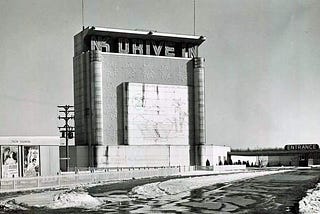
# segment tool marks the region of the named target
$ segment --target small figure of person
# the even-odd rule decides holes
[[[210,162],[207,158],[206,162],[206,166],[210,166]]]

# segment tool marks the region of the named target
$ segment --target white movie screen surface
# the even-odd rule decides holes
[[[189,103],[188,86],[164,85],[133,83],[127,83],[124,96],[125,134],[125,139],[129,145],[163,144],[180,145],[188,145],[189,139]]]
[[[23,167],[24,176],[27,177],[38,176],[40,172],[39,171],[40,167],[39,166],[39,146],[25,146],[23,147],[24,161]]]
[[[1,146],[2,167],[2,178],[7,178],[18,177],[18,146]]]

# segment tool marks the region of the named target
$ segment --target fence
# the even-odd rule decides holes
[[[197,166],[196,165],[195,170],[200,170],[213,171],[220,172],[227,171],[231,171],[244,170],[246,169],[246,165],[218,165],[214,166]]]
[[[134,178],[142,178],[158,176],[164,176],[173,175],[181,172],[192,171],[194,170],[194,167],[186,166],[172,166],[170,167],[134,167],[112,168],[101,168],[97,169],[95,168],[77,169],[73,172],[62,173],[61,175],[51,176],[41,177],[43,176],[29,178],[25,177],[19,178],[5,178],[0,180],[0,192],[21,191],[36,189],[40,189],[60,187],[64,187],[74,185],[86,184],[91,183],[97,183],[105,181],[111,181],[126,180]]]
[[[231,171],[244,170],[246,169],[246,165],[217,165],[219,166],[214,166],[214,171],[220,172],[225,171]]]

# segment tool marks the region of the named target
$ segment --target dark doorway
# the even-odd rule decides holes
[[[304,166],[308,166],[308,155],[306,154],[300,154],[299,157],[299,166],[306,167]]]

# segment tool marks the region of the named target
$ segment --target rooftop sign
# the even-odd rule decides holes
[[[285,145],[285,150],[317,150],[319,149],[319,145],[317,144],[294,144],[292,145]]]
[[[123,30],[119,29],[92,27],[86,29],[80,33],[86,44],[86,47],[82,47],[82,52],[90,50],[98,50],[105,53],[109,52],[114,53],[147,55],[171,57],[193,58],[198,56],[198,47],[206,38],[202,36],[183,35],[175,34],[160,33],[153,31]],[[77,36],[75,38],[76,41]]]

